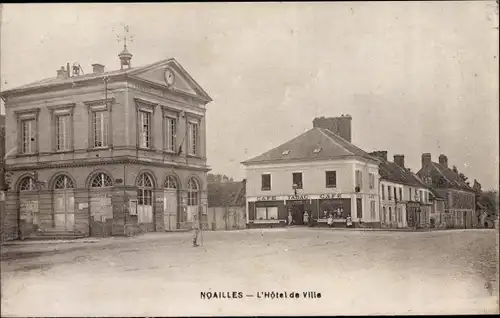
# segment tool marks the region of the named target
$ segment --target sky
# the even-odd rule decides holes
[[[56,70],[67,63],[79,62],[86,71],[90,71],[92,62],[104,64],[107,70],[118,69],[122,44],[117,43],[117,36],[127,24],[134,39],[128,46],[135,67],[174,57],[214,99],[207,107],[207,157],[213,173],[221,173],[237,179],[244,179],[244,167],[239,163],[269,150],[310,129],[314,116],[352,115],[352,142],[366,151],[387,150],[390,159],[395,154],[404,154],[407,166],[416,172],[420,169],[422,153],[430,152],[435,162],[440,154],[447,154],[450,167],[454,165],[472,181],[476,179],[487,189],[499,187],[499,68],[498,9],[495,1],[440,2],[205,3],[95,4],[4,4],[1,14],[1,89],[4,90],[56,75]]]

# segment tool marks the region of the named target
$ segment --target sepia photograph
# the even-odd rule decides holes
[[[146,3],[0,3],[0,250],[1,317],[341,316],[499,314],[499,185],[499,1],[183,2]]]

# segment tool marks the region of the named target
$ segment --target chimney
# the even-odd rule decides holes
[[[439,164],[446,168],[448,168],[448,160],[447,156],[446,156],[443,154],[442,153],[439,157]]]
[[[421,162],[422,168],[423,168],[429,164],[431,163],[431,153],[423,153],[421,157]]]
[[[393,156],[394,160],[394,164],[395,162],[399,167],[404,168],[405,168],[404,161],[404,155],[395,155]]]
[[[64,66],[60,66],[62,67],[58,70],[57,71],[57,78],[67,78],[67,72]]]
[[[352,117],[349,115],[343,115],[343,114],[339,117],[318,117],[314,118],[313,123],[313,128],[320,128],[327,129],[351,143],[351,127]]]
[[[100,74],[104,73],[104,70],[105,66],[101,64],[95,63],[97,64],[92,64],[93,72],[95,74]]]

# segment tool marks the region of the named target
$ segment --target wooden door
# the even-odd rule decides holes
[[[70,231],[74,230],[74,221],[75,217],[74,213],[74,194],[72,190],[65,190],[61,191],[54,191],[54,213],[53,217],[54,221],[54,228],[59,230]]]
[[[178,208],[177,199],[177,190],[165,190],[164,195],[164,224],[166,230],[172,230],[176,229],[177,225],[177,212]]]

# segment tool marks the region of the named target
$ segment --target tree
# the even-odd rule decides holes
[[[217,183],[230,182],[234,181],[234,179],[222,174],[213,174],[209,173],[207,176],[207,179],[208,183]]]
[[[494,190],[489,190],[491,191],[483,191],[479,198],[479,203],[486,208],[489,217],[490,216],[494,215],[498,216],[499,200],[498,196],[498,192]]]

